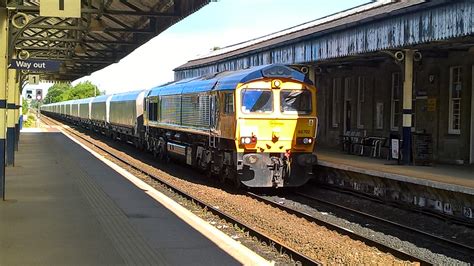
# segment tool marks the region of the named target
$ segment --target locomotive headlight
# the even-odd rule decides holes
[[[298,138],[297,139],[297,144],[301,144],[308,145],[312,144],[313,140],[313,138],[309,137],[300,138],[302,137]]]
[[[282,81],[277,79],[273,80],[272,81],[272,88],[276,88],[277,89],[281,87],[282,83]]]
[[[255,136],[251,136],[253,137],[241,137],[240,142],[242,144],[249,145],[247,144],[252,144],[256,143],[257,139]]]

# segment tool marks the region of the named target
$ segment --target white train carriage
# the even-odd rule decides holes
[[[144,99],[146,90],[142,90],[138,91],[135,91],[117,94],[114,94],[111,98],[109,104],[109,128],[111,131],[113,136],[122,139],[134,142],[137,146],[140,138],[140,133],[144,131],[142,130],[143,122]]]
[[[110,101],[112,95],[103,95],[93,98],[90,104],[90,118],[91,126],[96,130],[108,130],[109,115]]]
[[[93,98],[91,97],[92,98],[81,99],[76,101],[76,102],[78,106],[78,117],[81,124],[86,126],[90,125],[91,101],[92,103]]]

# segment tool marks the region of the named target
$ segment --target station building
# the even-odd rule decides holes
[[[318,147],[341,149],[341,136],[356,131],[363,135],[389,139],[398,138],[404,140],[405,157],[412,155],[411,136],[421,132],[431,136],[432,157],[435,162],[455,164],[474,164],[474,1],[443,1],[433,0],[389,1],[385,0],[364,5],[253,40],[220,49],[202,57],[194,59],[174,70],[176,80],[229,70],[236,70],[264,64],[281,63],[302,67],[315,82],[318,89],[318,107],[319,124]],[[381,156],[389,152],[382,151]]]

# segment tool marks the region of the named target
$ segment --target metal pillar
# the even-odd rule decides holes
[[[16,110],[15,98],[17,86],[16,71],[15,69],[8,69],[8,76],[7,99],[7,121],[6,144],[6,166],[14,166],[15,150],[15,144],[16,143],[15,136],[15,108]]]
[[[19,80],[19,76],[17,76],[17,80],[15,92],[15,138],[15,151],[18,151],[19,138],[20,132],[19,118],[22,111],[22,109],[20,99],[20,88],[21,86]]]
[[[3,8],[0,8],[0,198],[5,199],[5,150],[6,120],[6,101],[7,79],[7,69],[8,47],[8,16],[7,9]]]
[[[413,74],[413,60],[414,50],[405,50],[405,69],[404,73],[403,96],[403,164],[410,164],[411,160],[412,148],[411,142],[412,136],[411,130],[412,124],[412,106]]]

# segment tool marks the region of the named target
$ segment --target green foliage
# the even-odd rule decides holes
[[[90,81],[81,82],[73,87],[68,83],[61,83],[55,84],[51,87],[49,89],[44,101],[46,103],[51,103],[64,101],[76,99],[81,99],[101,95],[101,93],[96,85],[92,84]]]
[[[29,109],[28,103],[26,99],[23,99],[22,104],[22,114],[25,115],[28,113],[28,107]]]
[[[69,83],[56,83],[48,89],[48,92],[44,100],[45,103],[52,103],[57,102],[64,101],[64,95],[67,91],[72,89],[71,84]]]
[[[29,114],[26,120],[25,120],[23,125],[28,128],[29,127],[35,127],[36,125],[35,120],[36,122],[36,118],[35,115],[31,114]]]
[[[100,95],[100,92],[96,85],[93,84],[89,81],[79,83],[70,90],[68,90],[65,94],[65,100],[82,99],[95,96]]]
[[[38,109],[40,105],[40,102],[34,99],[32,101],[31,99],[30,108],[34,109]]]

